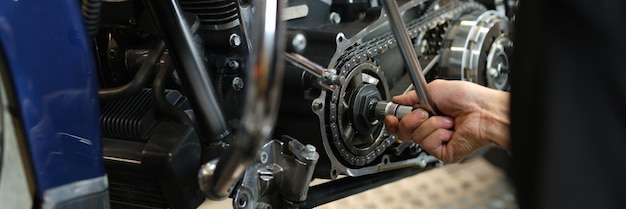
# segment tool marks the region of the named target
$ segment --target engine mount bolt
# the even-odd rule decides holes
[[[312,103],[312,109],[315,111],[319,110],[323,108],[323,104],[320,101],[316,100]]]
[[[228,62],[228,67],[232,69],[233,70],[235,70],[239,68],[240,67],[239,62],[236,61],[236,60],[232,60]]]
[[[329,16],[329,19],[330,23],[335,24],[339,24],[341,22],[341,18],[340,14],[335,12],[331,12]]]
[[[303,157],[307,160],[313,161],[317,159],[319,157],[315,155],[318,153],[316,151],[316,147],[312,145],[308,144],[307,144],[302,151],[302,157]]]
[[[229,40],[230,46],[234,48],[240,46],[241,44],[241,38],[238,34],[234,33],[230,35]]]
[[[307,42],[306,37],[301,33],[297,33],[293,38],[291,42],[292,46],[296,51],[301,52],[305,50],[306,48]]]
[[[316,147],[312,145],[308,144],[305,146],[307,152],[313,153],[311,152],[316,152]]]
[[[233,77],[232,85],[233,89],[236,89],[234,90],[239,91],[244,88],[244,84],[243,79],[242,79],[239,77],[235,77],[234,79]]]

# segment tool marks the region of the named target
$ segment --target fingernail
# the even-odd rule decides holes
[[[453,120],[452,119],[448,117],[444,117],[443,120],[444,123],[448,124],[452,124],[453,122]]]
[[[420,118],[426,119],[426,117],[427,119],[429,115],[427,111],[426,113],[426,111],[422,109],[418,109],[419,114]]]

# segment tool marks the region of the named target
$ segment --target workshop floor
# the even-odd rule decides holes
[[[493,165],[483,158],[477,158],[461,164],[451,164],[415,175],[374,189],[317,207],[319,209],[350,209],[354,208],[369,209],[419,209],[423,208],[436,209],[518,209],[512,189],[503,171]],[[231,198],[220,202],[207,201],[197,209],[226,208],[232,208]]]

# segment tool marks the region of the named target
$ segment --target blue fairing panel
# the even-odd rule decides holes
[[[19,0],[2,0],[0,4],[0,41],[8,61],[9,67],[20,109],[23,125],[30,149],[32,162],[40,197],[49,189],[81,180],[104,176],[99,121],[99,113],[95,67],[89,40],[77,0],[45,1]]]

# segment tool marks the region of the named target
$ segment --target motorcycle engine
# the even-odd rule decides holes
[[[279,111],[272,139],[268,139],[232,190],[233,206],[237,208],[278,207],[297,207],[306,201],[310,182],[314,177],[335,180],[342,176],[357,177],[410,167],[429,168],[443,163],[421,149],[420,145],[401,141],[386,131],[384,123],[369,110],[376,101],[386,101],[413,88],[397,43],[389,25],[387,16],[377,0],[287,0],[281,18],[287,26],[287,53],[299,54],[310,62],[323,66],[334,79],[330,82],[312,74],[296,64],[286,62]],[[198,132],[196,110],[189,103],[195,99],[190,88],[171,55],[172,49],[159,48],[158,40],[162,38],[154,19],[147,14],[151,8],[146,1],[123,0],[105,1],[102,8],[101,29],[94,42],[98,57],[100,85],[102,89],[119,88],[132,81],[141,73],[144,63],[154,62],[153,69],[171,73],[160,76],[147,73],[146,79],[162,80],[165,85],[143,83],[133,94],[106,99],[101,101],[105,157],[111,190],[111,201],[117,208],[195,208],[203,199],[196,179],[200,165],[218,158],[229,146],[230,140],[210,141]],[[514,7],[511,1],[417,0],[398,0],[398,7],[427,80],[440,79],[464,80],[501,90],[509,90],[510,59],[512,55]],[[179,6],[194,37],[193,41],[200,53],[224,118],[233,130],[240,119],[248,81],[249,55],[253,47],[250,37],[256,2],[245,0],[174,0]],[[153,92],[163,92],[165,100],[157,100]]]

